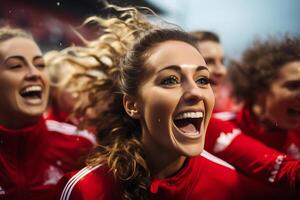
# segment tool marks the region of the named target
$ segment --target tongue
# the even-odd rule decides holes
[[[176,123],[177,126],[182,132],[187,133],[193,133],[197,131],[196,128],[193,123],[189,123],[182,121],[178,123]]]

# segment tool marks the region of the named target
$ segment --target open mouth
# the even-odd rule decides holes
[[[183,134],[189,136],[198,136],[200,133],[201,124],[203,119],[203,112],[185,112],[176,116],[174,120],[174,123],[177,127],[182,133]]]
[[[28,86],[24,88],[20,91],[20,95],[25,99],[28,101],[30,101],[32,103],[37,103],[41,101],[42,97],[42,87],[38,85],[30,85],[32,86]]]

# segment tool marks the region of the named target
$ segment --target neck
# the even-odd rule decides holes
[[[15,119],[7,119],[7,116],[6,118],[0,117],[0,124],[7,128],[12,129],[18,129],[34,125],[35,124],[38,122],[41,116],[37,116],[35,117],[26,117]]]
[[[186,159],[186,157],[177,154],[172,150],[166,151],[166,149],[165,148],[161,148],[160,145],[156,144],[155,142],[149,143],[143,142],[143,144],[148,165],[150,171],[153,178],[164,178],[169,177],[177,173],[183,166]],[[149,141],[149,137],[148,140],[146,141]]]

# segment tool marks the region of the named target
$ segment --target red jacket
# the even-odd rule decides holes
[[[285,130],[279,129],[267,130],[259,124],[252,116],[248,107],[244,107],[241,111],[236,114],[235,118],[231,120],[246,134],[260,141],[268,146],[286,154],[296,159],[300,159],[300,123],[296,129],[287,131]]]
[[[151,199],[156,200],[232,200],[236,199],[240,200],[251,199],[273,199],[277,198],[261,185],[239,174],[234,170],[216,163],[202,156],[197,156],[188,160],[183,168],[175,175],[171,177],[163,179],[155,179],[151,181],[150,190]],[[62,179],[60,183],[58,199],[63,200],[117,200],[121,199],[120,194],[122,186],[114,179],[112,174],[105,165],[99,165],[95,167],[87,167],[76,173],[69,174]]]
[[[290,152],[283,150],[295,141],[288,137],[290,134],[294,136],[293,131],[289,132],[276,132],[272,133],[266,132],[252,120],[251,121],[248,114],[244,107],[238,114],[232,113],[215,113],[211,119],[207,131],[205,145],[205,149],[210,152],[233,165],[238,169],[249,175],[257,177],[257,178],[276,185],[288,187],[294,190],[297,184],[296,179],[300,180],[300,160],[293,159],[287,155]],[[261,137],[256,137],[252,135],[258,135]],[[300,190],[299,184],[297,189]],[[258,138],[266,138],[261,140]]]
[[[0,200],[42,200],[53,199],[53,192],[56,184],[63,174],[72,170],[78,169],[84,166],[83,159],[93,145],[94,141],[94,136],[86,131],[77,131],[75,126],[68,124],[42,118],[36,125],[20,129],[8,129],[0,125]]]

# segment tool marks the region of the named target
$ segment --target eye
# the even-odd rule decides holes
[[[7,66],[9,67],[7,68],[12,69],[18,69],[22,67],[22,64],[12,64]]]
[[[292,91],[292,90],[296,90],[300,89],[300,82],[298,81],[291,81],[287,83],[286,86],[288,89]]]
[[[215,65],[215,60],[212,58],[206,58],[205,61],[207,65]]]
[[[33,62],[33,63],[36,68],[43,69],[45,68],[45,63],[43,58],[38,56],[39,57],[35,57],[32,62]]]
[[[34,65],[38,68],[44,69],[45,68],[45,64],[43,63],[39,63]]]
[[[198,85],[202,85],[201,86],[210,84],[210,79],[207,77],[200,77],[200,78],[196,80],[196,82]]]
[[[160,85],[167,86],[169,86],[179,84],[179,80],[176,76],[172,75],[168,77],[163,79],[162,81],[161,79]]]

